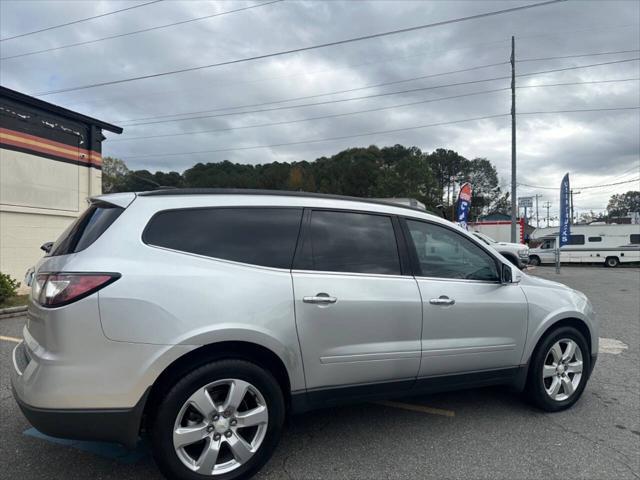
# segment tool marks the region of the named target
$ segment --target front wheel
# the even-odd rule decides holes
[[[591,359],[588,345],[582,334],[576,329],[572,327],[560,327],[546,336],[538,346],[531,360],[530,368],[526,392],[530,400],[541,409],[552,412],[563,410],[573,405],[580,397],[586,385],[589,376]]]
[[[541,262],[540,263],[540,258],[536,256],[531,256],[529,260],[529,265],[535,266],[539,266]]]
[[[161,402],[151,430],[151,440],[154,457],[161,471],[167,478],[185,480],[203,480],[207,478],[223,480],[236,480],[249,478],[265,464],[273,453],[280,437],[285,416],[285,409],[283,395],[278,383],[270,373],[251,363],[240,360],[222,360],[210,363],[194,370],[177,382]]]

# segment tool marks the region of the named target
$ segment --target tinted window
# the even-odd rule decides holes
[[[199,208],[193,209],[172,210],[160,212],[154,216],[145,230],[143,238],[146,243],[153,245],[211,257],[258,265],[279,268],[290,268],[296,244],[302,213],[302,209],[276,208]]]
[[[313,211],[308,232],[305,236],[305,248],[298,268],[309,270],[379,274],[401,274],[399,255],[391,218],[386,216],[345,212],[323,211]]]
[[[570,235],[568,245],[584,245],[585,241],[585,236],[583,235]]]
[[[602,237],[598,237],[600,236],[596,237],[588,237],[588,241],[591,242],[600,242],[602,241]]]
[[[423,222],[407,220],[407,224],[412,242],[416,252],[421,276],[454,279],[463,279],[495,281],[499,280],[496,263],[492,257],[469,239],[460,234],[440,226]]]
[[[77,252],[86,248],[94,242],[115,220],[124,210],[123,208],[108,204],[102,203],[94,203],[74,222],[64,231],[52,247],[48,256],[52,256],[63,255]]]
[[[630,243],[633,244],[640,244],[640,234],[631,234],[630,237]]]

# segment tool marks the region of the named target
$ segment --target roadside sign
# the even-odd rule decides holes
[[[533,197],[519,197],[518,200],[518,204],[520,208],[533,208]]]

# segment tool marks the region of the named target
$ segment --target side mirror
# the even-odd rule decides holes
[[[522,274],[518,268],[510,264],[502,264],[501,277],[501,284],[515,284],[520,282],[522,278]]]
[[[42,245],[41,245],[40,249],[47,253],[49,253],[50,252],[54,242],[47,242]]]

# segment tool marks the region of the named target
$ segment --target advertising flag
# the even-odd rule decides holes
[[[456,216],[456,220],[459,226],[468,230],[468,223],[469,211],[471,203],[472,191],[472,187],[470,183],[466,182],[461,186],[460,191],[458,196],[458,200]]]
[[[569,244],[570,238],[570,191],[569,172],[564,177],[561,184],[560,199],[560,222],[559,245],[560,247]]]

